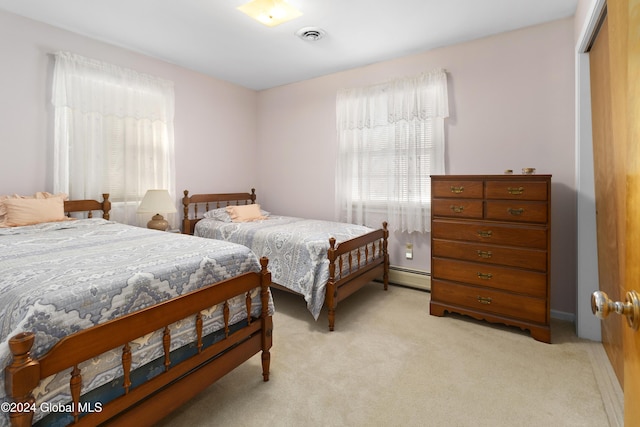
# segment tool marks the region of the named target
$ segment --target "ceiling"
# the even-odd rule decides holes
[[[235,9],[249,0],[0,0],[1,9],[172,63],[252,89],[261,90],[395,58],[571,16],[575,13],[578,0],[287,0],[304,13],[301,17],[275,27],[266,27]],[[316,42],[304,41],[294,35],[297,30],[309,26],[322,28],[327,34]]]

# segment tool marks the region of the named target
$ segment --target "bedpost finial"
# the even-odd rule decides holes
[[[183,192],[184,196],[187,197],[188,197],[188,195],[189,191],[185,189]]]
[[[102,202],[103,210],[103,218],[107,220],[111,219],[110,218],[111,202],[109,199],[110,195],[109,193],[104,193],[102,194],[103,198],[103,204]]]
[[[9,344],[10,350],[13,356],[15,361],[20,361],[27,358],[35,339],[35,334],[31,332],[24,332],[16,335],[9,339]]]

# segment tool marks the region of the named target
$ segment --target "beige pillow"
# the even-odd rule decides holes
[[[7,212],[4,202],[9,199],[13,199],[18,198],[22,199],[27,198],[33,198],[30,196],[24,196],[16,194],[12,194],[14,195],[4,195],[0,196],[0,227],[4,225],[5,221],[5,217]]]
[[[54,194],[46,192],[37,192],[32,196],[27,196],[15,194],[11,195],[0,195],[0,228],[5,228],[10,226],[6,222],[6,216],[7,210],[5,206],[4,202],[9,199],[39,199],[59,197],[63,200],[68,200],[68,195],[64,193],[60,193]]]
[[[259,204],[248,204],[250,205],[227,206],[226,209],[230,217],[233,222],[247,222],[257,220],[262,220],[268,218],[262,215]]]
[[[23,226],[46,222],[62,221],[69,220],[64,213],[64,201],[62,197],[41,198],[11,198],[4,200],[6,212],[5,219],[5,226]]]
[[[33,197],[34,198],[38,199],[49,198],[54,198],[58,197],[63,199],[64,201],[68,200],[68,195],[65,193],[58,193],[54,194],[47,192],[36,192]]]

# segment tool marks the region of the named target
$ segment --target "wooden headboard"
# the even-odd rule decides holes
[[[99,202],[96,200],[72,200],[64,202],[64,211],[68,217],[68,215],[73,212],[87,212],[87,216],[92,219],[94,210],[101,210],[103,213],[102,218],[109,220],[110,214],[111,204],[108,193],[102,193],[103,201]]]
[[[184,190],[184,196],[182,200],[184,213],[183,220],[183,225],[182,234],[193,234],[195,225],[202,217],[198,215],[199,207],[203,209],[202,212],[203,214],[210,210],[233,205],[246,205],[255,203],[256,197],[255,188],[252,188],[250,193],[229,193],[207,194],[196,194],[189,196],[188,190]]]

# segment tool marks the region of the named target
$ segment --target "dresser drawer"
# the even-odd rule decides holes
[[[545,299],[536,298],[520,295],[516,295],[489,289],[434,280],[431,286],[431,297],[433,301],[454,305],[492,314],[496,314],[542,324],[548,324],[546,303]]]
[[[479,180],[476,181],[472,180],[448,180],[444,181],[432,182],[432,197],[437,198],[464,198],[481,199],[483,196],[483,181]]]
[[[441,216],[463,218],[482,219],[483,215],[483,202],[480,200],[456,199],[434,199],[432,202],[432,215],[437,216]]]
[[[513,199],[539,201],[546,201],[548,198],[548,187],[546,182],[516,181],[487,181],[485,188],[485,197],[488,199]]]
[[[543,298],[547,296],[547,285],[546,274],[537,272],[486,264],[454,260],[434,257],[432,261],[432,277],[436,279],[442,279],[496,289]]]
[[[547,204],[543,202],[524,202],[502,201],[487,201],[486,203],[484,219],[524,222],[543,223],[547,223]]]
[[[539,250],[509,247],[475,243],[471,243],[448,240],[433,239],[431,251],[433,256],[500,265],[513,267],[517,267],[545,272],[547,271],[547,252],[543,250]]]
[[[432,222],[432,237],[440,239],[487,243],[500,245],[524,247],[547,250],[547,229],[542,227],[501,224],[495,224],[487,222],[473,221],[458,221],[442,219],[434,219]]]

